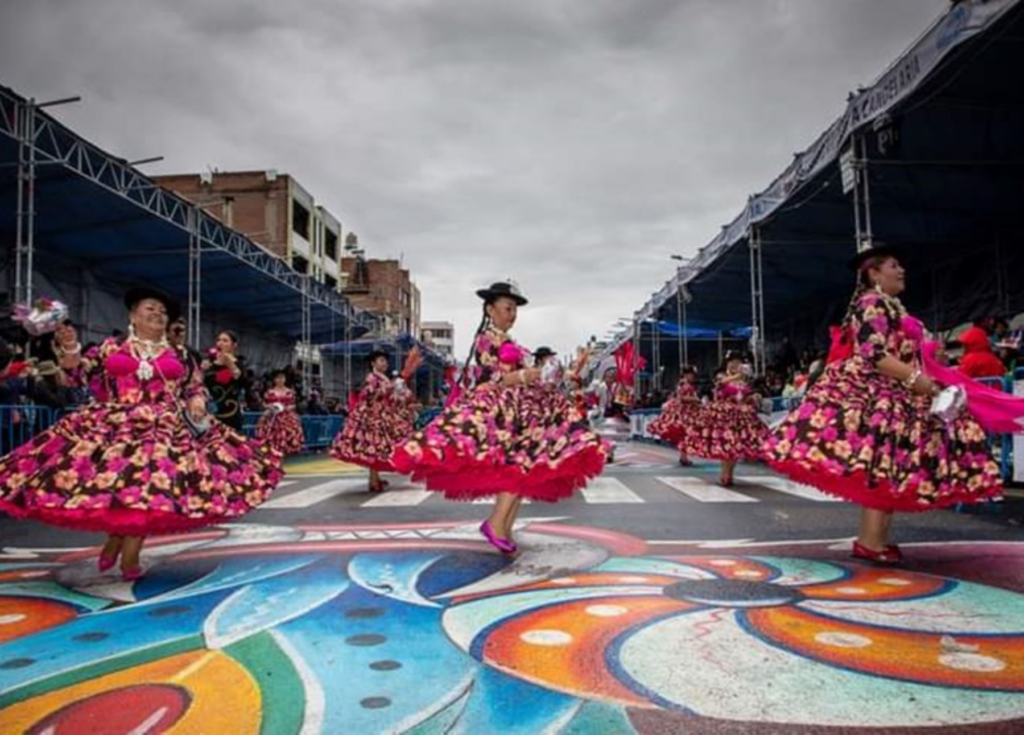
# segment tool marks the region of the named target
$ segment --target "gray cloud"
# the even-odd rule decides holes
[[[515,275],[532,299],[516,330],[523,342],[567,349],[641,305],[671,274],[670,253],[693,253],[737,213],[748,195],[765,185],[841,111],[848,90],[872,80],[948,4],[943,0],[528,0],[512,3],[477,0],[311,0],[291,3],[190,0],[142,3],[131,0],[15,0],[0,7],[0,81],[38,98],[78,92],[86,101],[58,114],[85,136],[124,157],[167,156],[158,172],[273,168],[290,172],[378,256],[404,256],[423,290],[425,317],[455,319],[464,343],[478,312],[472,289],[494,278]]]

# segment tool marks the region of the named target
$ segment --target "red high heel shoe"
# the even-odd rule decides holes
[[[125,568],[122,569],[122,579],[126,582],[132,582],[136,581],[144,576],[144,571],[142,567],[138,566],[139,567]]]
[[[113,568],[117,561],[118,557],[117,553],[109,555],[101,552],[98,558],[97,565],[99,573],[103,573]]]
[[[902,555],[899,549],[894,545],[887,545],[882,551],[876,551],[865,546],[854,540],[851,555],[854,558],[863,560],[880,565],[894,565],[899,564],[902,560]]]

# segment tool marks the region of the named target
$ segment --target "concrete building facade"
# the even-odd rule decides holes
[[[455,328],[453,322],[443,321],[424,321],[422,325],[423,341],[442,354],[454,361],[455,357]]]
[[[246,235],[256,243],[287,261],[296,272],[307,274],[330,288],[341,291],[343,286],[340,267],[342,251],[342,226],[339,220],[315,201],[313,196],[290,176],[270,170],[171,175],[154,177],[160,185],[199,205],[208,213]]]

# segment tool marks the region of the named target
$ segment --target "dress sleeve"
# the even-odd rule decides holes
[[[377,377],[375,373],[371,372],[367,377],[362,389],[360,399],[368,399],[375,396],[386,395],[388,392],[388,387],[383,380]]]
[[[179,353],[179,357],[185,365],[186,369],[186,379],[183,384],[182,389],[185,399],[190,400],[200,395],[208,400],[209,396],[205,383],[203,372],[186,362],[190,357],[187,351],[183,355]]]
[[[889,355],[889,339],[897,327],[895,315],[881,296],[874,293],[867,293],[859,299],[854,315],[854,320],[858,327],[856,331],[856,353],[863,358],[875,363]]]
[[[489,333],[483,332],[477,339],[474,352],[477,365],[477,384],[497,381],[501,376],[499,367],[499,351],[500,345],[496,344]]]

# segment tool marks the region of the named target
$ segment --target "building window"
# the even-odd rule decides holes
[[[305,258],[301,256],[293,255],[292,260],[292,266],[295,271],[303,274],[307,274],[309,270],[309,261]]]
[[[338,235],[330,230],[327,230],[325,236],[325,254],[327,258],[334,262],[336,262],[338,258]]]
[[[292,206],[293,231],[300,235],[308,241],[310,240],[310,211],[297,201],[293,201]]]

